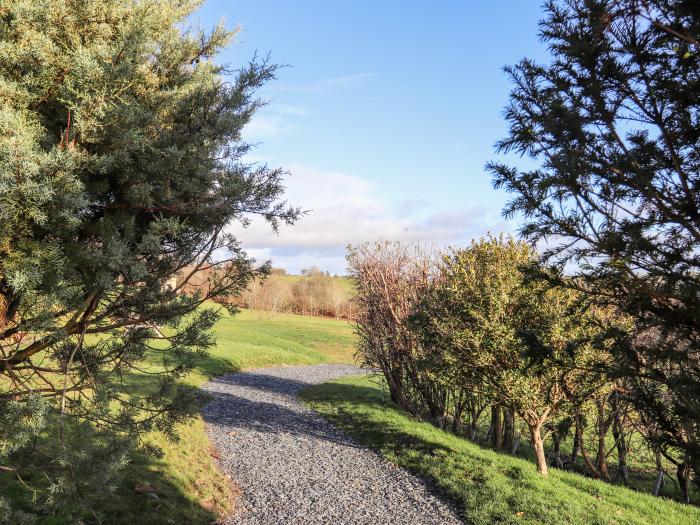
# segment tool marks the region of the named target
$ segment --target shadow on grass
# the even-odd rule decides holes
[[[309,403],[320,401],[336,406],[337,410],[331,413],[323,411],[322,416],[331,423],[348,432],[352,443],[359,441],[365,446],[378,451],[385,457],[395,462],[420,477],[431,494],[449,502],[458,511],[459,515],[464,515],[464,502],[438,485],[435,478],[428,475],[420,466],[423,457],[444,458],[455,451],[444,444],[408,433],[383,421],[380,426],[375,419],[359,417],[352,411],[343,408],[342,404],[351,404],[359,408],[363,413],[389,410],[401,415],[406,416],[388,397],[385,392],[374,387],[370,387],[338,383],[326,383],[321,385],[314,385],[302,391],[300,397]]]
[[[113,493],[104,487],[92,487],[89,491],[90,505],[96,512],[101,523],[108,525],[210,524],[220,518],[221,510],[226,508],[229,502],[216,497],[230,492],[227,479],[217,473],[210,455],[209,445],[200,417],[196,417],[180,427],[181,443],[175,443],[158,433],[149,434],[145,440],[163,449],[168,457],[158,458],[138,450],[133,453],[130,463],[123,469],[123,477]],[[51,490],[51,481],[35,468],[39,463],[36,458],[28,454],[15,454],[10,463],[20,468],[21,480],[13,473],[0,471],[0,495],[8,500],[13,511],[28,514],[27,522],[39,525],[55,525],[80,522],[90,524],[98,522],[88,509],[78,517],[68,512],[46,507],[43,503]],[[208,357],[199,361],[196,380],[184,386],[189,388],[221,373],[231,373],[239,371],[238,365],[222,358]],[[158,382],[149,374],[129,374],[121,383],[132,395],[147,396],[156,390]],[[39,448],[45,448],[41,441],[57,435],[56,427],[52,424],[38,443]],[[16,514],[8,523],[24,523],[20,515]],[[30,521],[33,515],[37,521]]]
[[[181,379],[182,382],[189,385],[198,386],[218,376],[240,372],[241,368],[239,364],[228,359],[208,355],[197,360],[196,365],[193,370],[186,374]],[[130,394],[142,396],[152,393],[158,383],[156,374],[152,374],[140,372],[135,372],[124,376],[119,381],[120,385],[127,389]],[[167,366],[175,366],[172,362]]]
[[[136,453],[131,463],[125,469],[123,478],[114,492],[110,492],[104,487],[93,487],[90,496],[90,505],[96,512],[99,522],[84,504],[81,511],[47,507],[42,503],[50,490],[50,482],[37,471],[21,472],[21,481],[13,474],[6,472],[0,473],[0,493],[9,502],[12,514],[9,521],[2,523],[31,523],[37,525],[63,525],[71,523],[114,525],[157,525],[186,523],[196,525],[210,524],[221,518],[213,508],[199,502],[181,486],[162,472],[163,465],[161,460],[156,460],[141,453]]]
[[[429,481],[438,493],[458,507],[466,522],[476,524],[505,523],[593,524],[700,523],[700,511],[692,507],[552,468],[549,479],[538,476],[532,463],[518,457],[481,447],[477,444],[413,419],[391,402],[386,392],[379,386],[365,386],[363,378],[346,382],[336,382],[310,387],[301,396],[332,423],[343,429],[360,442],[380,452],[384,457]]]

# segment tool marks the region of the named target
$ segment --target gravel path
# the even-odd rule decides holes
[[[347,435],[304,406],[297,397],[297,392],[308,385],[321,383],[342,376],[364,373],[360,369],[343,364],[259,369],[221,377],[204,386],[214,397],[204,410],[207,431],[219,454],[220,467],[240,486],[242,493],[235,514],[226,520],[225,524],[288,525],[294,524],[375,525],[447,525],[460,523],[452,509],[433,495],[425,483],[403,470],[385,461],[375,453],[357,444]]]

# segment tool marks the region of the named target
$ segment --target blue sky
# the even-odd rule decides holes
[[[265,225],[255,222],[246,232],[232,225],[252,254],[294,272],[312,264],[335,273],[345,273],[345,245],[378,238],[412,240],[440,246],[466,244],[472,238],[487,232],[515,231],[517,224],[503,220],[500,213],[508,195],[493,189],[483,164],[495,158],[493,144],[506,133],[502,113],[511,86],[501,68],[527,56],[544,62],[548,53],[537,37],[537,23],[542,17],[540,2],[527,0],[477,1],[356,1],[208,0],[195,18],[205,28],[224,18],[228,28],[241,27],[236,42],[220,59],[238,67],[255,54],[270,54],[274,62],[289,65],[260,93],[269,103],[249,124],[245,138],[258,144],[251,159],[285,167],[291,174],[287,182],[289,201],[311,211],[298,224],[275,235]]]

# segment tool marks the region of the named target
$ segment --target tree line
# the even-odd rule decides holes
[[[346,277],[331,276],[329,272],[323,272],[318,267],[312,266],[301,270],[301,275],[288,275],[285,269],[271,268],[267,274],[257,276],[249,282],[247,286],[234,295],[216,298],[217,302],[227,305],[274,313],[292,313],[304,315],[332,317],[336,319],[350,319],[353,314],[351,299],[352,285]],[[206,292],[211,286],[211,282],[216,276],[207,269],[199,269],[194,272],[189,268],[175,276],[173,282],[179,292],[188,295]],[[186,276],[188,282],[182,283]]]
[[[674,475],[683,501],[689,501],[691,463],[684,452],[663,446],[659,425],[634,409],[633,392],[628,380],[613,371],[618,342],[614,335],[634,329],[633,319],[612,308],[595,304],[573,287],[560,286],[529,244],[507,236],[487,237],[473,242],[469,247],[435,254],[422,250],[419,246],[385,242],[363,244],[352,248],[347,259],[358,290],[353,300],[356,308],[355,326],[359,335],[359,353],[365,366],[381,371],[393,401],[413,415],[475,441],[515,455],[521,446],[521,433],[527,436],[539,474],[547,476],[549,466],[572,469],[606,481],[630,484],[629,452],[654,458],[658,471],[653,491],[659,495],[670,463],[676,467]],[[561,448],[566,440],[572,445],[568,451]]]
[[[254,281],[233,301],[239,306],[257,310],[263,310],[273,312],[284,312],[305,315],[332,317],[336,319],[347,319],[352,316],[351,291],[341,278],[332,276],[327,272],[323,272],[315,266],[304,270],[300,276],[287,276],[285,271],[280,269],[272,269],[271,275]]]

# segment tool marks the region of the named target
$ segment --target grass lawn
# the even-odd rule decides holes
[[[700,509],[556,469],[551,469],[549,479],[540,478],[531,462],[489,450],[425,423],[418,422],[397,408],[374,377],[350,377],[306,389],[301,395],[311,407],[363,443],[375,449],[390,461],[408,469],[433,483],[437,489],[459,506],[467,523],[474,525],[507,524],[649,524],[688,525],[700,523]]]
[[[134,461],[127,467],[125,479],[115,496],[106,497],[99,507],[106,523],[118,525],[197,524],[209,524],[219,519],[231,509],[235,489],[230,482],[215,466],[215,451],[211,450],[201,417],[178,427],[179,442],[172,443],[156,432],[146,437],[163,450],[163,457],[158,460],[137,455]],[[355,341],[353,330],[347,322],[330,319],[244,310],[234,318],[226,313],[215,327],[217,344],[210,353],[184,381],[189,384],[197,386],[216,376],[244,369],[280,365],[335,363],[352,363]],[[7,473],[0,473],[0,485],[3,495],[9,496],[16,506],[32,511],[31,493]],[[42,525],[66,524],[65,517],[43,517],[38,523]],[[148,381],[135,376],[133,384],[148,389]],[[136,486],[152,488],[152,493],[139,493],[134,490]]]

